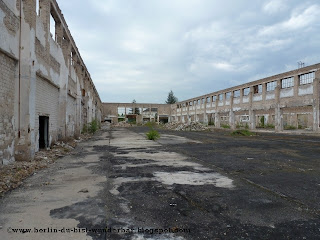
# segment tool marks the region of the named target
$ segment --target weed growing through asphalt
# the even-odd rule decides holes
[[[151,140],[155,140],[161,137],[160,136],[160,135],[158,131],[154,129],[155,123],[153,122],[149,122],[144,125],[148,126],[150,129],[150,131],[146,133],[147,139]]]
[[[234,131],[230,134],[233,136],[249,136],[256,135],[248,130],[237,130],[235,131]]]

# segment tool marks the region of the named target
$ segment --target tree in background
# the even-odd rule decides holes
[[[131,108],[130,111],[131,114],[135,114],[140,115],[140,109],[138,108]],[[136,102],[135,98],[132,102],[134,105]]]
[[[168,96],[166,102],[168,104],[173,104],[177,102],[178,102],[178,98],[174,96],[174,94],[172,90],[168,93]]]

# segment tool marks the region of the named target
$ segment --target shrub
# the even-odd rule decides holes
[[[151,129],[147,134],[146,132],[147,139],[151,140],[155,140],[159,138],[160,136],[160,134],[158,133],[159,132],[153,129]]]
[[[227,124],[222,124],[221,127],[226,129],[230,129],[230,126]]]
[[[260,127],[264,127],[265,125],[265,117],[263,116],[261,116],[260,121]]]
[[[266,123],[265,128],[275,128],[275,125],[271,124],[267,124]]]
[[[215,126],[215,123],[214,122],[210,120],[208,124],[210,126]]]
[[[253,133],[248,130],[235,130],[237,131],[233,131],[231,134],[231,135],[236,136],[251,136],[255,134]]]
[[[97,120],[95,118],[90,124],[89,122],[89,127],[88,129],[90,133],[94,134],[99,128],[99,124]]]
[[[296,127],[291,125],[287,125],[283,128],[286,130],[295,130],[296,128]]]
[[[85,124],[83,125],[82,134],[83,134],[88,132],[88,128],[87,124]]]

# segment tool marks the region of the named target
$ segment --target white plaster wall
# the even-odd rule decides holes
[[[242,102],[244,103],[248,103],[249,101],[249,96],[243,96]]]
[[[298,91],[298,95],[300,96],[304,95],[313,94],[313,85],[311,84],[307,84],[309,85],[301,86],[299,87]]]
[[[3,21],[5,16],[5,13],[0,8],[0,48],[8,52],[18,58],[19,54],[19,30],[15,35],[11,35],[8,31]],[[12,3],[8,4],[11,6]],[[10,1],[6,1],[4,2],[8,2]]]
[[[266,96],[266,100],[270,100],[275,99],[275,93],[267,93]]]
[[[262,95],[260,94],[258,95],[254,95],[253,97],[253,101],[262,101]]]
[[[233,104],[240,104],[240,98],[234,98],[233,100]]]
[[[281,89],[280,92],[280,98],[293,97],[294,95],[294,88],[287,88],[285,89]]]

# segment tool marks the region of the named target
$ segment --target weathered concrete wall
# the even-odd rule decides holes
[[[228,125],[232,128],[243,126],[247,126],[252,129],[260,127],[263,117],[265,125],[275,126],[275,130],[279,131],[289,127],[319,131],[319,98],[320,64],[309,66],[280,74],[238,86],[197,97],[172,105],[172,119],[183,122],[190,121],[197,121],[205,123],[214,123],[216,127],[221,127],[221,125]],[[300,82],[300,76],[310,73],[314,74],[309,83]],[[284,86],[282,81],[286,81],[289,77],[291,82],[289,86]]]
[[[39,150],[39,116],[49,116],[49,138],[51,143],[59,139],[80,134],[82,127],[95,119],[101,120],[101,100],[78,50],[59,7],[55,0],[41,0],[39,12],[36,11],[36,0],[0,0],[0,69],[1,77],[0,81],[1,87],[0,97],[4,99],[0,106],[0,160],[5,163],[18,159],[24,160],[33,159],[35,152]],[[50,15],[55,20],[55,35],[50,34]]]
[[[0,158],[2,163],[8,163],[14,161],[14,146],[15,132],[15,128],[14,121],[15,123],[14,112],[14,90],[15,84],[14,77],[17,65],[17,62],[0,51]]]

